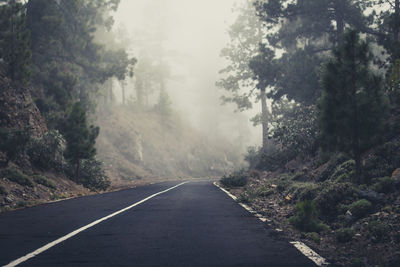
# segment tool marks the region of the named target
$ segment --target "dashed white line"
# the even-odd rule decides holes
[[[293,245],[301,252],[310,259],[317,265],[320,266],[324,266],[329,265],[325,258],[321,257],[321,256],[306,245],[304,243],[297,241],[291,241],[293,242],[289,242]]]
[[[86,230],[102,222],[111,218],[128,210],[145,202],[150,199],[167,192],[176,188],[188,182],[184,182],[172,187],[154,194],[131,205],[127,207],[95,221],[72,232],[52,242],[47,244],[32,252],[26,255],[15,260],[4,266],[5,267],[13,267],[18,265],[28,260],[29,259],[34,257],[56,245],[80,233],[81,232]]]
[[[289,243],[291,244],[296,248],[304,255],[314,262],[317,266],[324,266],[329,265],[325,258],[324,258],[310,248],[305,244],[299,241],[293,241]],[[270,222],[272,221],[268,219],[257,213],[251,208],[247,205],[243,203],[238,203],[249,212],[253,214],[263,222]],[[229,195],[232,199],[237,200],[237,197],[232,195],[232,194],[220,186],[215,182],[214,181],[214,185],[221,189],[224,192]],[[283,232],[283,230],[281,229],[275,229],[275,231],[279,232]],[[271,226],[270,223],[269,226]]]

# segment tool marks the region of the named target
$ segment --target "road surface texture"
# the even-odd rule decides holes
[[[278,238],[275,232],[240,206],[209,181],[197,181],[186,183],[167,192],[158,195],[132,208],[93,226],[23,262],[19,266],[192,266],[247,266],[251,267],[262,266],[315,266],[312,262],[286,241]],[[133,204],[149,196],[177,185],[180,182],[166,182],[121,191],[63,201],[0,214],[0,266],[5,265],[81,227]]]

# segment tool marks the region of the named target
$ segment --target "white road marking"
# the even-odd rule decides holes
[[[183,182],[175,186],[169,188],[163,191],[158,192],[127,207],[111,214],[95,221],[72,232],[50,243],[49,243],[30,253],[13,261],[8,264],[2,267],[12,267],[16,266],[29,259],[34,257],[56,245],[80,233],[81,232],[86,230],[102,222],[111,218],[145,202],[150,199],[167,192],[176,188],[188,182]]]
[[[305,244],[301,242],[297,241],[293,241],[289,243],[291,244],[296,248],[304,255],[314,262],[316,265],[320,266],[324,266],[329,265],[325,258],[324,258],[310,248]],[[238,203],[249,212],[253,214],[263,222],[270,222],[272,221],[268,219],[257,213],[251,208],[247,205],[242,203]],[[224,192],[229,195],[232,199],[237,200],[237,197],[234,196],[229,192],[220,186],[215,182],[214,181],[214,185],[221,189]],[[275,229],[275,231],[280,232],[284,231],[281,229]],[[267,224],[271,227],[273,225],[269,224]]]
[[[213,184],[224,192],[233,199],[236,200],[237,200],[237,197],[233,195],[229,192],[223,188],[219,186],[215,181]]]
[[[320,266],[324,266],[329,265],[325,258],[322,257],[317,253],[310,248],[305,244],[301,242],[297,241],[292,241],[294,242],[289,242],[293,245],[301,252],[311,260],[317,265]]]

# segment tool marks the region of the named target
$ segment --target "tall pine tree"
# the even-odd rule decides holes
[[[361,156],[362,152],[374,145],[382,128],[386,107],[386,103],[381,86],[381,78],[370,70],[372,56],[367,42],[360,40],[359,34],[353,30],[349,30],[344,36],[342,44],[333,52],[333,57],[326,65],[322,75],[322,83],[323,87],[322,96],[319,103],[320,114],[319,119],[322,140],[324,148],[333,151],[341,151],[350,154],[354,159],[356,163],[356,176],[357,182],[362,182],[361,177]]]

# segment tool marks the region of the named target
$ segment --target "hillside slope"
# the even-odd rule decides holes
[[[106,170],[113,183],[138,180],[142,179],[217,176],[231,170],[241,164],[240,152],[234,146],[223,140],[211,140],[202,135],[177,116],[163,117],[154,112],[135,112],[125,107],[117,107],[110,110],[101,112],[98,116],[96,124],[100,126],[100,134],[97,140],[97,148],[99,157],[104,161]]]

